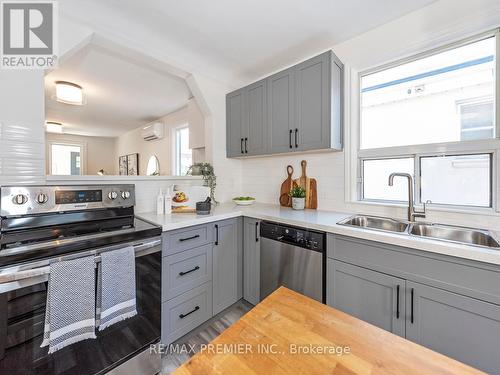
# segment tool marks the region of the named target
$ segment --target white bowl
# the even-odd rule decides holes
[[[237,200],[233,199],[233,202],[237,204],[238,205],[246,206],[248,205],[252,205],[255,201],[255,199],[249,200]]]

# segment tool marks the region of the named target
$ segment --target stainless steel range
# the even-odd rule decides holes
[[[101,374],[111,370],[118,372],[125,367],[134,367],[135,371],[154,372],[159,363],[155,363],[146,355],[135,356],[148,349],[150,344],[158,342],[160,337],[161,297],[161,228],[134,216],[135,193],[133,185],[107,185],[103,186],[52,186],[0,187],[0,374]],[[51,355],[47,354],[47,348],[40,348],[43,332],[48,274],[51,262],[94,254],[98,260],[100,253],[130,245],[134,246],[136,253],[136,294],[138,315],[97,333],[97,339],[78,342]]]

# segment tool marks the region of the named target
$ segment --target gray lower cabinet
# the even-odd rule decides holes
[[[254,305],[260,302],[260,220],[245,217],[243,223],[243,298],[247,301]]]
[[[212,317],[212,284],[209,282],[195,288],[169,300],[169,301],[162,303],[161,338],[162,343],[169,344],[186,334],[204,322]]]
[[[327,304],[349,314],[405,338],[405,280],[338,261],[328,258],[327,263],[328,286],[327,291]]]
[[[214,315],[220,312],[238,300],[238,288],[239,282],[238,261],[240,257],[241,246],[238,240],[238,219],[231,219],[217,222],[213,224],[214,239],[213,252],[213,311]]]
[[[163,257],[162,262],[162,301],[166,301],[183,293],[197,286],[210,281],[212,278],[212,243],[169,256]]]
[[[500,267],[473,261],[339,235],[328,235],[327,284],[327,303],[334,307],[424,346],[489,373],[500,374],[500,357],[497,352],[500,341],[500,308],[499,297]],[[394,291],[399,284],[399,319],[395,319],[398,294]]]
[[[248,86],[230,93],[226,97],[227,157],[242,157],[256,155],[275,154],[288,152],[325,149],[342,150],[343,100],[343,65],[332,51],[328,51]]]
[[[409,312],[406,325],[406,334],[408,339],[436,351],[490,373],[500,373],[500,358],[499,354],[500,334],[500,306],[418,283],[407,281],[407,311]]]

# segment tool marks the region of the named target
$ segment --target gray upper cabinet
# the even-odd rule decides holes
[[[230,157],[243,156],[244,152],[244,111],[245,100],[244,99],[244,90],[242,89],[227,95],[226,100],[226,113],[227,123],[231,125],[227,127],[227,156]]]
[[[408,313],[406,330],[407,338],[415,342],[489,373],[500,374],[500,358],[498,351],[500,332],[500,306],[432,287],[408,281],[407,286],[407,309]]]
[[[255,305],[260,302],[260,225],[260,221],[255,219],[244,217],[243,246],[243,298],[247,301]]]
[[[267,120],[266,116],[267,110],[267,80],[262,80],[247,87],[245,90],[247,97],[246,101],[247,105],[246,116],[246,123],[243,129],[244,133],[244,147],[245,155],[259,155],[265,153],[267,149]]]
[[[330,50],[322,54],[227,95],[226,101],[227,109],[227,157],[239,157],[301,151],[327,149],[342,150],[342,128],[343,66],[339,59]]]
[[[213,315],[217,314],[238,300],[238,288],[239,284],[238,263],[240,246],[238,240],[238,219],[231,219],[217,222],[213,226],[214,233],[213,260]]]
[[[269,153],[280,153],[292,151],[294,147],[293,140],[293,132],[295,127],[294,116],[294,103],[295,99],[294,90],[295,85],[294,78],[294,69],[290,68],[274,75],[268,78],[268,130]]]
[[[338,261],[327,259],[327,265],[328,271],[327,304],[355,317],[359,318],[381,328],[403,337],[405,336],[405,305],[404,301],[405,289],[405,280]]]
[[[328,85],[329,67],[329,61],[328,54],[323,54],[298,65],[295,68],[296,96],[295,111],[296,109],[294,136],[294,146],[300,150],[306,150],[328,148],[330,143],[329,99],[329,89]]]

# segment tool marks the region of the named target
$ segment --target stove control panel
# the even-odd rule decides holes
[[[0,187],[0,216],[5,217],[56,212],[117,207],[130,207],[135,205],[135,194],[134,185],[83,185],[81,186],[18,186],[20,187],[8,186]]]

